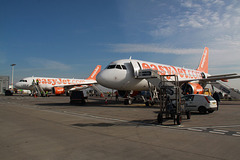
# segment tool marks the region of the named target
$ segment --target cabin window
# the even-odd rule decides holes
[[[27,82],[27,80],[21,80],[18,82]]]

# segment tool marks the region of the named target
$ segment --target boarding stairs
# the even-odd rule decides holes
[[[46,94],[42,87],[38,84],[34,83],[33,86],[34,90],[32,91],[35,92],[37,96],[44,96],[42,97],[46,96]]]
[[[104,97],[104,93],[94,84],[93,83],[92,88],[100,94],[100,97]]]
[[[211,82],[210,84],[215,87],[227,94],[229,95],[234,99],[240,99],[240,93],[237,92],[232,88],[228,86],[227,85],[220,82]]]

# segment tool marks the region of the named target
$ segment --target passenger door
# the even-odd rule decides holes
[[[134,77],[137,78],[139,76],[139,72],[141,69],[139,63],[135,60],[130,60],[130,62],[133,68],[134,73]]]

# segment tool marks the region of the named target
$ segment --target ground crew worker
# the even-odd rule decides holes
[[[217,111],[219,108],[220,97],[219,94],[215,91],[213,95],[213,98],[216,100],[217,104]]]
[[[117,91],[115,92],[116,100],[117,101],[119,101],[119,97],[118,99],[119,95]]]

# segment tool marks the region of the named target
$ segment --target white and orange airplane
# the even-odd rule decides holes
[[[54,94],[58,95],[67,93],[70,90],[80,90],[86,88],[95,84],[97,84],[96,77],[98,73],[99,73],[101,69],[101,65],[97,65],[93,72],[91,74],[87,79],[76,79],[62,78],[58,78],[38,77],[27,77],[22,79],[14,85],[18,89],[32,90],[33,92],[34,88],[33,82],[35,82],[36,84],[37,81],[44,91],[53,91]]]
[[[217,75],[211,76],[208,72],[208,66],[209,48],[205,47],[200,63],[197,69],[195,70],[181,67],[177,67],[169,65],[161,64],[150,62],[140,60],[128,59],[124,59],[115,61],[111,63],[102,71],[98,74],[96,79],[98,83],[106,87],[118,90],[120,95],[125,95],[133,92],[134,91],[149,91],[149,87],[147,79],[139,78],[139,72],[143,70],[149,69],[156,70],[159,75],[177,75],[180,84],[185,92],[186,90],[190,93],[199,93],[199,94],[203,93],[205,87],[207,82],[219,80],[226,81],[229,79],[240,78],[240,75],[234,74],[229,74]],[[170,77],[166,77],[170,81],[174,81]]]

